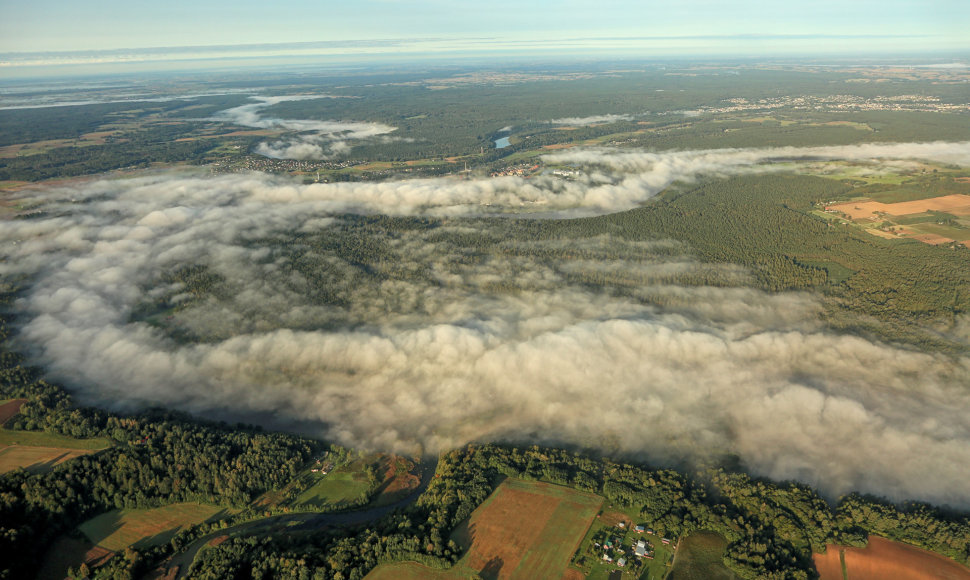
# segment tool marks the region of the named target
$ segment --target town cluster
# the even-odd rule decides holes
[[[939,97],[918,95],[883,96],[868,98],[852,95],[829,95],[827,96],[784,96],[751,100],[744,98],[725,99],[726,105],[714,107],[701,107],[694,111],[680,111],[685,114],[751,112],[787,108],[785,109],[822,111],[912,111],[935,112],[970,112],[970,104],[943,103]]]

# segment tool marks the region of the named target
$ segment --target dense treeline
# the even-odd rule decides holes
[[[0,110],[0,147],[9,145],[59,139],[75,139],[86,133],[101,130],[104,124],[136,121],[151,115],[158,115],[163,117],[188,116],[198,119],[208,116],[220,110],[247,102],[247,97],[238,95],[223,95],[150,102],[143,101],[96,103],[89,104]]]
[[[97,409],[74,406],[68,393],[39,379],[37,370],[24,366],[20,357],[4,349],[0,374],[0,398],[24,397],[27,401],[7,428],[44,430],[74,437],[100,437],[112,440],[114,445],[103,451],[68,461],[39,476],[19,469],[0,477],[0,560],[6,568],[0,577],[11,578],[27,577],[53,538],[94,515],[117,508],[153,507],[170,503],[197,501],[244,508],[260,493],[285,485],[322,446],[321,442],[240,425],[203,423],[180,414],[164,411],[151,411],[135,416],[123,416]],[[6,340],[5,320],[0,338]]]
[[[879,499],[851,495],[842,499],[835,511],[808,486],[754,480],[742,474],[713,470],[691,478],[679,472],[596,459],[569,451],[534,447],[526,449],[488,444],[471,446],[444,454],[430,488],[415,505],[354,534],[236,538],[204,552],[194,575],[203,578],[245,577],[361,579],[377,563],[411,559],[435,567],[446,567],[460,555],[460,548],[446,538],[449,532],[472,512],[505,476],[547,481],[601,494],[616,505],[638,509],[642,522],[673,539],[701,530],[716,532],[730,541],[723,562],[742,578],[808,579],[817,577],[811,557],[813,551],[824,551],[826,543],[866,544],[867,533],[876,533],[904,542],[933,549],[963,563],[970,563],[970,520],[964,515],[947,514],[922,505],[901,509]]]
[[[122,168],[146,168],[155,163],[174,163],[199,159],[214,146],[212,142],[204,140],[175,142],[168,140],[116,143],[78,147],[60,147],[47,152],[28,156],[0,159],[0,180],[35,181],[47,179],[95,174]]]

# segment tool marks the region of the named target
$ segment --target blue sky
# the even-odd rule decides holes
[[[523,3],[506,0],[346,0],[257,2],[252,0],[0,0],[0,53],[118,49],[153,47],[429,38],[449,40],[437,48],[499,46],[505,41],[521,48],[523,42],[535,42],[553,49],[566,40],[582,38],[581,46],[627,48],[644,56],[665,50],[803,53],[845,51],[893,50],[903,52],[935,50],[970,51],[967,30],[970,26],[970,3],[966,0],[818,0],[814,1],[636,0],[543,0]],[[490,39],[485,45],[465,39]]]

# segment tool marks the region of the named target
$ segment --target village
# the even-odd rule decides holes
[[[624,517],[614,522],[612,516],[601,514],[592,528],[582,553],[585,557],[578,558],[576,564],[580,565],[587,573],[588,578],[607,578],[614,580],[625,578],[664,578],[672,565],[675,549],[676,538],[665,537],[646,524],[634,524]]]

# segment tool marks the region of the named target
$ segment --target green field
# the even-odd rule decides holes
[[[326,475],[310,474],[319,480],[297,497],[292,504],[296,507],[320,509],[336,509],[366,503],[366,499],[375,488],[376,483],[365,471],[367,464],[365,460],[361,459],[347,465],[339,467]],[[363,502],[359,501],[364,498]]]
[[[923,222],[925,223],[913,224],[907,227],[917,233],[937,235],[959,241],[970,239],[970,229],[931,222]]]
[[[666,580],[734,580],[738,577],[723,564],[722,558],[727,542],[719,535],[707,532],[700,532],[686,537],[679,545],[670,576]]]
[[[169,541],[181,528],[207,521],[214,521],[230,515],[230,511],[218,506],[189,503],[184,503],[149,509],[133,509],[115,510],[98,516],[79,525],[80,531],[94,544],[109,550],[118,551],[130,546],[141,548],[159,545]]]
[[[9,446],[16,445],[28,447],[45,447],[84,450],[100,450],[111,446],[110,440],[101,438],[85,439],[79,439],[42,431],[26,431],[12,430],[0,428],[0,446]]]

